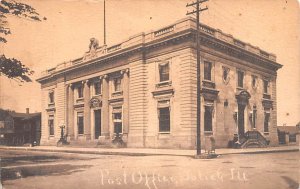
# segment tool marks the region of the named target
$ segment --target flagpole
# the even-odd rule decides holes
[[[106,11],[105,0],[104,1],[104,45],[106,45]]]

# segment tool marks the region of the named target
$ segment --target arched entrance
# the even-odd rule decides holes
[[[239,91],[236,95],[237,102],[238,106],[237,119],[238,132],[239,136],[243,136],[245,132],[245,108],[248,103],[248,102],[251,97],[251,95],[245,90],[241,90],[243,91]]]

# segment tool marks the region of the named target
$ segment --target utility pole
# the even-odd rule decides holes
[[[196,41],[197,61],[197,66],[196,64],[197,70],[197,154],[195,155],[200,156],[201,154],[201,93],[201,79],[200,72],[201,74],[200,57],[200,38],[199,34],[200,24],[200,12],[201,12],[208,9],[207,7],[202,9],[200,7],[202,2],[203,3],[209,0],[198,0],[195,2],[189,3],[185,6],[187,7],[194,6],[192,7],[197,8],[191,12],[187,12],[186,16],[187,15],[194,14],[196,13],[197,26]]]

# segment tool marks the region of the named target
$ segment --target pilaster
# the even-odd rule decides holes
[[[101,136],[109,136],[109,106],[108,102],[109,98],[109,80],[107,75],[104,75],[102,78],[102,103],[101,116],[102,114],[101,122],[102,126],[101,131]]]
[[[74,91],[73,86],[74,85],[70,84],[68,86],[68,113],[67,117],[68,115],[67,130],[67,136],[68,136],[70,140],[74,139]]]
[[[87,79],[84,83],[84,134],[86,138],[87,139],[91,139],[91,135],[90,118],[90,107],[89,103],[90,99],[90,88],[89,84],[90,84],[88,80]]]

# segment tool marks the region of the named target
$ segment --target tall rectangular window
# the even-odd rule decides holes
[[[253,108],[253,116],[252,114],[253,118],[252,117],[253,124],[253,128],[256,128],[256,124],[257,110],[255,105]]]
[[[159,76],[160,82],[169,81],[170,77],[169,79],[169,63],[164,63],[166,64],[160,64],[159,67]]]
[[[77,97],[79,98],[83,98],[83,86],[81,85],[77,87]]]
[[[243,88],[244,86],[243,87],[244,79],[244,72],[240,71],[238,71],[237,75],[238,73],[238,87]]]
[[[212,131],[212,108],[214,107],[210,106],[205,106],[204,119],[204,131]]]
[[[48,95],[49,97],[49,104],[54,104],[54,91],[50,91]]]
[[[77,115],[77,120],[78,134],[84,134],[84,119],[83,112],[78,112]]]
[[[170,132],[170,111],[169,107],[162,107],[164,108],[159,108],[159,132]]]
[[[118,108],[114,108],[113,111],[113,119],[114,129],[114,133],[123,133],[122,122],[122,108],[120,107],[116,107]]]
[[[212,72],[211,74],[212,70],[212,63],[210,62],[205,61],[204,64],[204,80],[208,80],[211,81],[212,77]]]
[[[263,90],[265,91],[262,91],[266,94],[268,94],[268,90],[269,82],[267,80],[263,80]]]
[[[264,132],[269,132],[269,127],[270,113],[266,113],[265,111],[264,116]]]
[[[100,95],[101,93],[101,81],[98,81],[94,83],[94,94],[96,95]]]
[[[54,115],[49,115],[48,121],[49,133],[50,136],[54,136]]]
[[[115,78],[113,81],[114,88],[114,92],[120,92],[121,90],[121,78]]]

